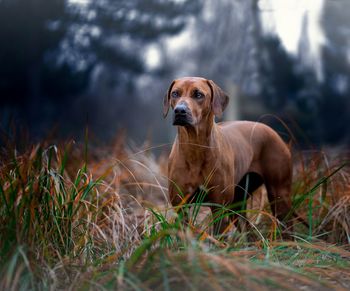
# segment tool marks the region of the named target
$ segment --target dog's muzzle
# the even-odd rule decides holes
[[[191,125],[193,120],[192,115],[189,109],[186,104],[182,103],[180,104],[179,104],[174,108],[174,112],[173,125],[177,125],[182,126]]]

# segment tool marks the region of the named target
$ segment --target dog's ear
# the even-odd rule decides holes
[[[207,80],[209,86],[211,90],[212,98],[211,104],[214,115],[220,118],[227,105],[229,101],[229,98],[227,94],[217,85],[211,80]]]
[[[163,116],[165,119],[167,115],[170,107],[170,94],[173,86],[175,82],[175,79],[171,84],[167,91],[166,95],[164,96],[163,103]]]

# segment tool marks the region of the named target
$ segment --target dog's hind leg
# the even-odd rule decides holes
[[[258,174],[254,172],[250,172],[245,175],[238,184],[235,188],[234,199],[232,206],[232,210],[238,213],[233,217],[235,220],[235,224],[239,231],[242,232],[246,231],[248,222],[246,216],[247,203],[247,199],[251,196],[253,192],[259,188],[263,183],[263,178]]]
[[[290,195],[291,191],[291,183],[288,179],[281,183],[272,183],[266,182],[266,187],[271,210],[274,216],[281,222],[282,222],[285,227],[286,232],[282,232],[282,237],[286,239],[290,239],[290,234],[293,230],[293,224],[290,217],[288,217],[291,213],[290,214],[291,208],[291,199]]]
[[[213,234],[215,235],[219,235],[223,234],[227,232],[229,227],[230,227],[230,217],[229,219],[230,213],[225,208],[225,206],[222,207],[218,206],[211,206],[210,208],[212,213],[213,225]]]

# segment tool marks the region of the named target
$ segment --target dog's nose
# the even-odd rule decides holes
[[[178,104],[174,109],[174,113],[177,114],[186,114],[187,112],[187,107],[186,105],[182,103],[183,104]]]

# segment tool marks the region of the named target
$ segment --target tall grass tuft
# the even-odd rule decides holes
[[[312,152],[310,153],[300,154],[298,162],[295,165],[294,181],[293,190],[294,194],[293,198],[293,208],[308,224],[308,229],[299,229],[299,235],[310,240],[321,239],[333,243],[344,244],[350,242],[350,226],[347,213],[350,208],[350,161],[346,158],[346,154],[335,154],[328,155],[323,152]]]
[[[84,161],[73,176],[68,174],[67,167],[73,161],[69,161],[69,154],[70,144],[67,144],[62,151],[55,146],[44,147],[41,143],[20,155],[15,149],[1,156],[0,176],[0,262],[7,262],[0,267],[1,275],[8,279],[1,282],[3,288],[19,284],[22,272],[30,275],[25,282],[33,284],[35,275],[41,277],[43,274],[38,266],[51,268],[60,261],[78,259],[81,264],[94,261],[106,255],[110,251],[115,250],[114,245],[106,246],[106,240],[102,240],[94,234],[99,231],[99,226],[105,217],[105,207],[106,201],[115,207],[118,203],[111,203],[111,199],[116,200],[118,196],[106,195],[106,193],[100,193],[102,183],[101,179],[94,180]]]

